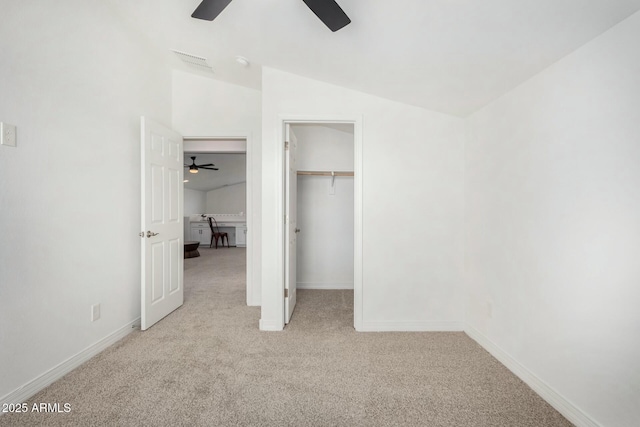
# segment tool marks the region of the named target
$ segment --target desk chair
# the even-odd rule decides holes
[[[221,241],[223,248],[224,246],[224,240],[226,239],[228,249],[229,247],[228,232],[221,232],[218,227],[217,222],[214,217],[208,217],[208,221],[211,229],[211,238],[210,247],[213,247],[214,241],[215,238],[215,248],[218,249],[218,241]]]

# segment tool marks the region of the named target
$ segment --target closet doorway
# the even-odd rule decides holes
[[[284,208],[286,219],[284,230],[284,271],[285,285],[284,313],[285,325],[295,320],[294,312],[300,289],[307,298],[324,299],[316,292],[324,290],[354,290],[355,279],[356,241],[355,129],[354,122],[285,122],[284,179]],[[315,290],[305,294],[303,290]]]

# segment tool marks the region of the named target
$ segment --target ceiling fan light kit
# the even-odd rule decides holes
[[[350,19],[335,0],[303,0],[304,2],[319,19],[333,32],[337,31],[350,23]],[[190,17],[205,20],[212,21],[230,4],[231,0],[203,0]]]

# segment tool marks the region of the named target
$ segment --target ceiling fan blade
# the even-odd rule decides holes
[[[316,15],[330,30],[334,32],[351,23],[350,19],[338,4],[333,0],[303,0],[304,2]]]
[[[216,170],[220,170],[218,168],[210,167],[205,167],[199,166],[200,169]]]
[[[191,17],[198,19],[206,20],[211,21],[215,19],[229,4],[233,0],[203,0],[193,13]]]
[[[204,167],[211,166],[215,166],[215,164],[203,164],[201,165],[195,165],[198,167]]]

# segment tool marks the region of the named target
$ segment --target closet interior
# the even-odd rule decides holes
[[[354,125],[349,123],[312,123],[307,124],[292,124],[291,129],[297,140],[297,225],[300,230],[297,236],[296,261],[296,281],[297,289],[353,289],[354,283]]]

